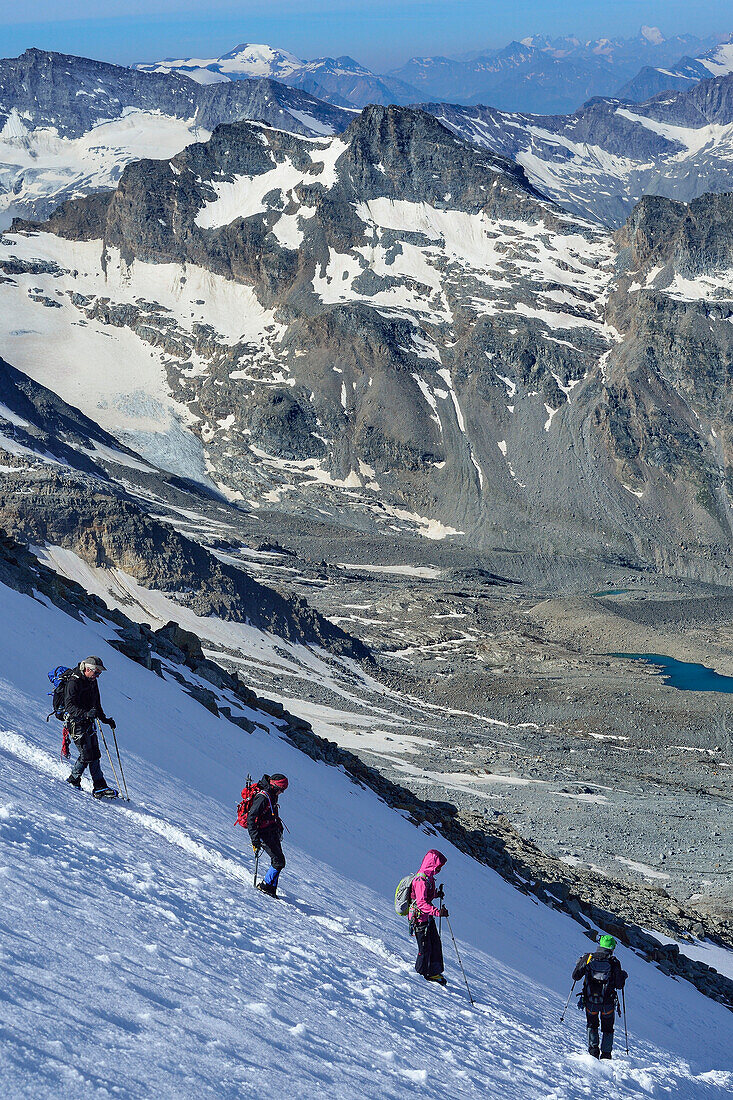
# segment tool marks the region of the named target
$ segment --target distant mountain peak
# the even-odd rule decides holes
[[[667,40],[666,38],[657,27],[644,25],[640,29],[640,36],[652,45],[660,45]]]

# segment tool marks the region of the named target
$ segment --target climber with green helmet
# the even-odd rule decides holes
[[[585,1009],[587,1026],[588,1048],[589,1054],[595,1058],[612,1059],[615,1014],[618,1004],[617,991],[623,988],[628,975],[613,954],[617,942],[612,936],[605,934],[600,937],[597,952],[581,955],[573,971],[572,978],[574,982],[583,978],[583,987],[579,999],[579,1008]],[[601,1033],[599,1044],[599,1021]]]

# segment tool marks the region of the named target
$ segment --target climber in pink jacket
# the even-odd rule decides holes
[[[409,913],[411,927],[415,934],[418,947],[418,954],[415,966],[416,971],[426,979],[443,985],[447,984],[443,974],[444,965],[441,941],[435,923],[435,917],[448,915],[447,909],[442,905],[438,909],[432,904],[434,897],[439,896],[434,880],[446,862],[446,856],[434,849],[427,852],[413,881],[411,889],[412,901]]]

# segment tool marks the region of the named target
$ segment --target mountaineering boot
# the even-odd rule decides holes
[[[94,799],[116,799],[120,793],[117,790],[108,786],[96,788],[92,791]]]
[[[599,1056],[602,1060],[604,1059],[611,1060],[612,1056],[611,1052],[608,1052],[602,1051]]]
[[[442,974],[435,974],[437,975],[427,976],[426,980],[443,986],[447,986],[447,981]]]
[[[599,1033],[598,1028],[587,1028],[588,1042],[588,1051],[590,1055],[598,1059],[600,1055],[599,1038]]]
[[[270,897],[276,898],[277,896],[276,886],[273,884],[269,884],[262,880],[257,883],[256,888]]]
[[[72,772],[66,779],[66,782],[70,785],[76,789],[81,789],[81,777],[75,777]]]

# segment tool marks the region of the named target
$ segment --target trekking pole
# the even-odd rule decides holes
[[[565,1015],[576,984],[578,979],[574,980],[569,994],[564,1006],[563,1011],[560,1017],[560,1022],[563,1023]]]
[[[101,723],[97,719],[97,727],[102,739],[109,761],[113,773],[118,787],[119,789],[119,781],[108,747],[102,728]]]
[[[623,1013],[624,1023],[625,1039],[626,1051],[627,1055],[629,1054],[628,1041],[627,1023],[626,1019],[625,998],[625,991],[622,986],[622,995]]]
[[[446,919],[451,935],[461,971],[462,971],[464,982],[465,983],[470,1002],[473,1006],[474,1004],[460,956],[455,938],[452,929],[452,927],[449,916],[446,915]]]
[[[120,771],[120,773],[124,787],[126,800],[130,801],[123,769],[122,767],[119,749],[116,737],[115,728],[112,730]]]
[[[255,853],[255,860],[254,877],[253,884],[256,889],[257,883],[257,878],[258,866],[260,851],[258,848]]]

